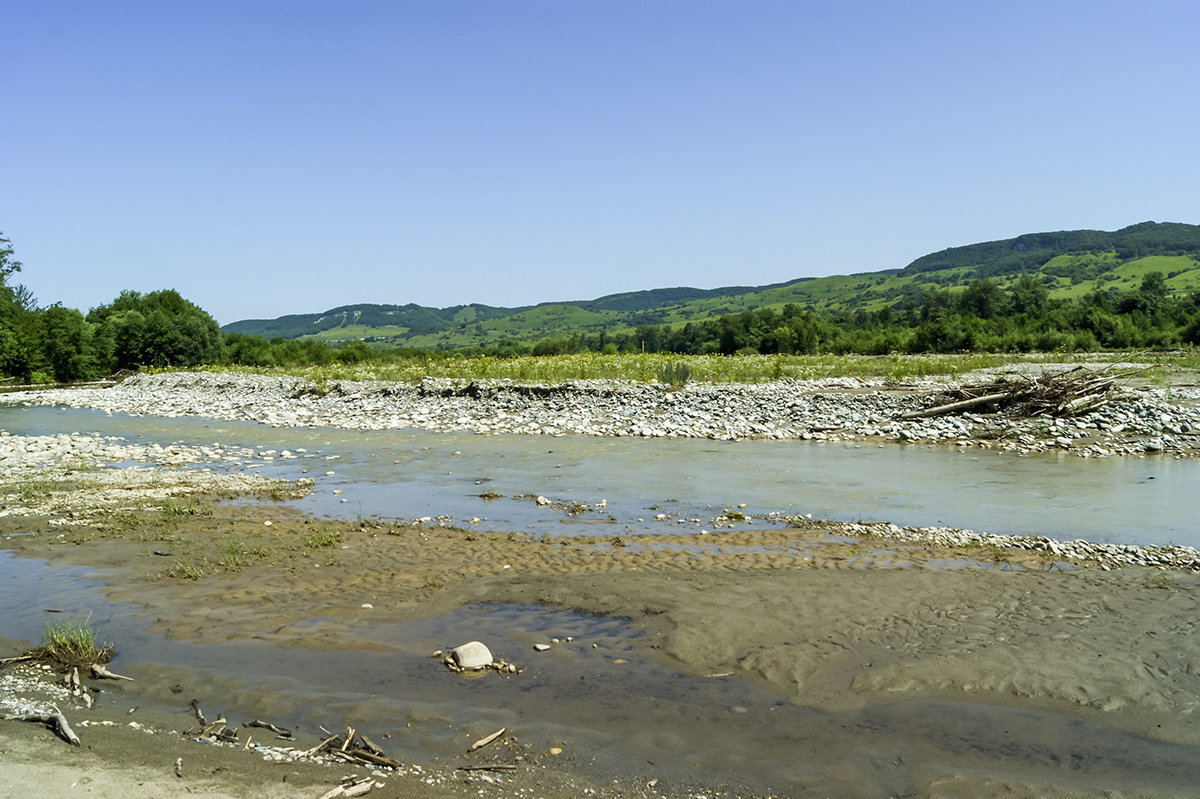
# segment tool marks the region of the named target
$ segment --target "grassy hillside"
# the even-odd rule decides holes
[[[224,330],[268,337],[315,338],[332,343],[361,339],[375,344],[444,349],[486,345],[505,340],[534,341],[577,333],[624,332],[642,325],[680,325],[733,313],[794,304],[819,314],[877,310],[919,297],[924,290],[964,288],[974,280],[988,278],[1004,289],[1024,275],[1035,275],[1048,289],[1051,297],[1078,297],[1111,289],[1126,291],[1137,287],[1148,272],[1162,271],[1172,292],[1200,292],[1200,225],[1146,222],[1112,232],[1086,230],[1027,234],[1015,238],[948,249],[918,259],[902,269],[797,280],[760,287],[733,286],[715,289],[667,288],[610,295],[593,300],[552,303],[516,308],[470,305],[439,309],[413,305],[356,305],[332,309],[322,314],[292,315],[273,320],[247,320],[225,325]]]

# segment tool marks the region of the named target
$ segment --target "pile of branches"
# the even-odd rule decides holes
[[[348,727],[344,734],[333,734],[314,747],[301,754],[309,757],[319,754],[326,754],[343,761],[371,767],[384,766],[398,769],[402,764],[385,756],[380,748],[364,735],[359,734],[352,728]]]
[[[934,406],[903,414],[902,419],[924,418],[969,410],[1024,416],[1072,417],[1097,410],[1108,404],[1116,395],[1118,381],[1146,370],[1142,369],[1116,374],[1107,371],[1095,372],[1079,366],[1066,372],[1033,376],[1008,374],[988,383],[959,386],[940,394]]]

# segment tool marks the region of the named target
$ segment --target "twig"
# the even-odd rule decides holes
[[[483,738],[476,741],[467,752],[473,752],[493,742],[502,736],[507,732],[507,728],[501,728],[501,729]]]
[[[0,665],[7,665],[9,664],[34,660],[36,656],[29,654],[19,656],[1,659],[0,660]]]

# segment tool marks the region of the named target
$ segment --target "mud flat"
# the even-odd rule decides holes
[[[489,761],[519,767],[493,784],[438,757],[380,773],[379,796],[466,795],[484,788],[495,795],[598,796],[877,795],[961,796],[990,794],[1186,796],[1200,777],[1196,618],[1199,575],[1186,570],[1137,566],[1071,564],[1046,551],[939,546],[920,540],[855,539],[825,525],[712,534],[662,534],[621,540],[542,537],[386,522],[315,522],[271,506],[230,506],[201,501],[194,513],[163,512],[157,501],[136,515],[96,513],[77,524],[56,527],[29,516],[5,516],[3,545],[21,556],[90,567],[108,598],[144,607],[152,630],[171,639],[209,643],[255,641],[289,652],[378,650],[369,621],[432,618],[475,603],[539,604],[631,619],[637,651],[652,661],[701,679],[742,679],[811,714],[808,735],[772,733],[769,711],[761,717],[754,753],[773,777],[765,787],[745,749],[748,733],[729,722],[727,738],[693,739],[687,729],[613,730],[630,736],[626,763],[588,752],[596,730],[569,731],[513,730],[522,743],[488,753]],[[154,733],[129,727],[125,706],[171,703],[171,683],[154,669],[132,667],[139,682],[104,688],[124,701],[95,712],[72,708],[87,743],[80,753],[35,724],[0,724],[9,786],[88,776],[103,795],[152,795],[174,784],[211,796],[320,795],[336,783],[336,767],[262,761],[263,754],[197,744],[183,715],[136,717]],[[727,777],[690,784],[687,757],[649,767],[637,754],[641,745],[705,752],[698,759],[736,751]],[[230,562],[230,540],[252,543],[257,553]],[[169,767],[177,756],[190,766],[176,779]],[[432,717],[413,726],[445,725]]]

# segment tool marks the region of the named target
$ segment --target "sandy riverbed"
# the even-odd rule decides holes
[[[365,617],[400,622],[441,616],[480,602],[551,606],[630,620],[637,655],[682,674],[737,681],[804,713],[800,726],[774,728],[771,713],[728,718],[729,740],[712,733],[722,727],[631,720],[601,729],[567,725],[554,733],[518,731],[486,757],[520,766],[497,783],[461,770],[463,750],[381,776],[373,796],[1023,796],[1191,796],[1200,780],[1198,591],[1200,575],[1185,569],[1063,561],[1055,551],[848,536],[835,525],[627,537],[542,537],[375,520],[336,521],[307,519],[263,498],[295,489],[255,483],[188,484],[187,472],[163,464],[127,484],[116,503],[109,488],[90,498],[87,514],[62,506],[68,492],[103,483],[95,473],[60,471],[43,480],[21,473],[27,508],[0,518],[0,545],[23,557],[88,567],[105,582],[105,596],[145,609],[150,631],[167,639],[215,644],[258,641],[282,651],[370,651],[381,647],[364,632]],[[92,711],[72,707],[72,717],[97,723],[82,727],[83,749],[71,749],[38,724],[0,722],[0,793],[109,796],[320,797],[349,769],[301,763],[266,763],[254,753],[194,743],[186,720],[163,712],[185,670],[133,668],[139,682],[105,687],[118,701]],[[270,711],[273,705],[230,674],[224,686],[209,682],[208,693]],[[436,746],[453,748],[487,730],[465,725],[444,731]],[[212,493],[259,495],[260,504],[221,503]],[[128,727],[128,707],[156,707],[137,716],[153,733]],[[415,724],[446,727],[451,715],[426,712]],[[176,757],[185,759],[182,778],[171,769]]]
[[[714,544],[714,536],[656,535],[654,549],[637,541],[555,539],[404,525],[316,522],[270,508],[217,506],[212,516],[151,515],[120,530],[82,526],[58,534],[4,539],[6,546],[53,563],[90,565],[109,581],[108,596],[154,609],[153,630],[188,641],[262,640],[299,650],[365,647],[352,622],[366,601],[392,621],[437,615],[474,602],[542,603],[633,619],[644,655],[688,674],[731,674],[759,684],[794,704],[849,718],[863,706],[889,706],[919,724],[923,708],[938,701],[1051,715],[1008,718],[1033,736],[1046,718],[1074,718],[1121,736],[1177,744],[1194,754],[1200,738],[1195,712],[1200,680],[1193,672],[1200,646],[1195,631],[1199,577],[1189,572],[1146,569],[1067,568],[1023,552],[989,564],[970,552],[846,542],[815,529],[740,532]],[[832,735],[825,747],[803,754],[796,781],[779,787],[779,795],[872,795],[885,786],[918,795],[977,795],[1006,787],[1039,795],[1092,795],[1102,787],[1127,795],[1182,795],[1190,772],[1152,745],[1143,759],[1164,758],[1157,785],[1144,768],[1099,755],[1087,768],[1072,767],[962,748],[946,763],[928,742],[882,743],[906,751],[900,765],[879,766]],[[24,727],[1,727],[22,769],[6,771],[6,780],[39,780],[36,761],[125,763],[132,777],[151,753],[128,742],[79,753]],[[268,543],[270,554],[235,571],[216,566],[223,540],[231,535]],[[264,792],[259,776],[206,787],[217,795],[309,795]],[[185,555],[209,570],[200,580],[166,576]],[[321,535],[337,534],[337,548],[305,547],[317,526]],[[564,760],[554,779],[583,780]],[[166,686],[139,686],[126,694],[163,695]],[[394,780],[398,796],[414,788],[411,780]],[[449,778],[447,791],[472,787]],[[629,795],[642,781],[615,788]],[[667,782],[654,789],[671,796]]]

